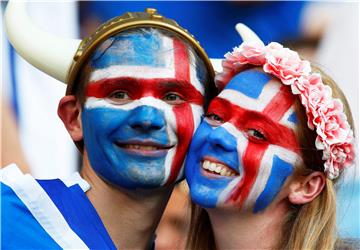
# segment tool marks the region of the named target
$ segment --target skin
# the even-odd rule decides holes
[[[4,100],[1,100],[0,108],[1,112],[1,133],[2,137],[1,142],[1,157],[0,155],[1,162],[1,166],[6,166],[12,163],[16,163],[22,171],[24,173],[30,173],[30,168],[27,162],[24,152],[22,151],[22,147],[20,141],[18,128],[15,120],[14,115],[11,109]]]
[[[130,35],[123,37],[117,37],[105,51],[97,51],[92,59],[92,66],[96,68],[91,74],[89,83],[86,90],[87,99],[82,114],[82,121],[84,132],[84,140],[94,170],[103,178],[115,185],[130,189],[141,188],[154,188],[173,183],[180,178],[182,165],[194,128],[198,126],[199,118],[202,113],[202,106],[204,89],[196,75],[196,66],[189,63],[189,53],[186,47],[178,40],[173,40],[154,35]],[[154,79],[153,70],[163,71],[163,75],[157,74]],[[123,49],[126,43],[132,43],[132,47]],[[160,47],[159,53],[148,48]],[[136,47],[140,42],[142,46],[148,46],[140,49]],[[195,79],[191,79],[191,73]]]
[[[190,211],[188,201],[188,194],[186,189],[185,183],[182,182],[177,185],[172,193],[171,197],[162,217],[158,227],[157,226],[156,233],[157,236],[156,241],[156,250],[181,249],[185,249],[187,232],[188,232],[190,219],[188,215],[189,215]]]
[[[301,160],[298,150],[298,146],[294,131],[297,125],[297,118],[293,108],[295,100],[287,87],[282,84],[277,80],[262,72],[252,69],[240,73],[231,80],[217,98],[211,102],[206,116],[197,131],[193,139],[187,163],[187,176],[189,183],[192,197],[196,203],[206,207],[231,206],[237,207],[257,213],[266,208],[280,190],[288,177],[292,174],[295,163]],[[219,173],[209,169],[211,165],[218,169]]]
[[[187,160],[185,172],[193,202],[205,208],[209,216],[216,243],[217,249],[275,249],[282,236],[282,230],[283,224],[291,204],[299,205],[310,202],[322,191],[325,181],[324,173],[314,172],[307,176],[296,175],[293,170],[297,164],[301,163],[301,159],[297,139],[294,132],[298,127],[297,117],[294,111],[294,97],[287,86],[283,85],[280,81],[266,74],[259,69],[251,69],[239,73],[233,77],[222,92],[210,104],[207,114],[194,135]],[[222,163],[220,174],[211,167],[212,163]],[[205,161],[211,162],[207,167]]]
[[[155,37],[147,33],[142,36],[135,34],[109,39],[95,52],[91,61],[93,69],[86,90],[86,100],[83,109],[74,96],[66,96],[61,100],[58,112],[74,141],[84,140],[83,166],[81,174],[92,187],[86,194],[96,209],[117,248],[126,249],[145,249],[152,243],[154,232],[176,181],[182,178],[182,166],[191,137],[200,120],[204,91],[201,79],[203,70],[189,60],[189,51],[182,42],[155,33]]]

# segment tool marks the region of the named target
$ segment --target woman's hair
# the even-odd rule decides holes
[[[315,199],[308,203],[301,205],[290,205],[290,210],[283,223],[282,230],[282,237],[275,249],[334,249],[337,240],[336,219],[336,197],[334,185],[340,177],[334,180],[326,179],[325,185],[321,193]],[[296,106],[297,115],[299,119],[299,128],[297,132],[297,136],[301,150],[303,161],[302,166],[296,166],[295,175],[301,175],[305,176],[315,171],[324,171],[324,162],[322,159],[322,151],[318,151],[315,147],[316,132],[307,128],[307,118],[303,107],[298,100]],[[192,203],[192,210],[187,248],[199,250],[206,249],[216,249],[216,245],[209,217],[206,210]],[[312,72],[319,72],[322,77],[323,83],[331,87],[333,98],[338,98],[344,103],[344,110],[351,128],[353,128],[353,120],[348,103],[344,95],[334,81],[323,72],[316,67],[312,67]]]

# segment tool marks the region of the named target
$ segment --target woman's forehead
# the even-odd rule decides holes
[[[275,122],[285,126],[294,131],[297,124],[297,116],[295,110],[295,104],[296,96],[293,95],[289,87],[283,84],[277,79],[263,72],[256,69],[250,69],[242,72],[233,77],[222,92],[220,93],[218,97],[229,102],[236,107],[239,107],[240,109],[258,113],[265,117],[267,117]]]
[[[255,68],[253,69],[246,70],[239,73],[232,78],[226,86],[225,89],[232,89],[242,93],[247,96],[254,99],[258,99],[264,88],[270,81],[275,82],[271,85],[281,85],[281,82],[277,79],[259,69]],[[277,89],[277,86],[272,87]]]

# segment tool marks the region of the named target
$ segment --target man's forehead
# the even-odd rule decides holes
[[[105,79],[111,79],[125,77],[129,77],[143,79],[171,79],[178,80],[190,83],[202,94],[204,94],[204,87],[201,81],[204,73],[201,67],[195,67],[192,63],[196,61],[194,55],[188,46],[178,38],[165,35],[154,29],[145,30],[134,33],[127,33],[112,37],[103,43],[94,54],[90,62],[93,69],[89,81],[94,82]]]
[[[174,39],[164,35],[155,30],[150,31],[144,30],[143,32],[119,34],[119,35],[112,37],[105,41],[95,52],[91,60],[91,66],[97,69],[106,68],[115,65],[134,65],[139,66],[162,67],[168,67],[173,63],[174,45]]]

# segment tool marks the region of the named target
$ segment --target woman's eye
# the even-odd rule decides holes
[[[247,132],[249,137],[256,138],[254,139],[265,141],[267,140],[264,134],[259,131],[255,129],[249,129]]]
[[[127,102],[131,99],[130,98],[127,92],[123,91],[115,91],[113,92],[107,97],[111,100],[115,102],[119,102],[122,103]]]
[[[166,102],[170,104],[179,104],[183,102],[184,101],[182,97],[178,94],[174,93],[169,93],[165,95],[163,99]]]
[[[205,115],[206,120],[210,125],[214,126],[218,126],[224,123],[224,121],[219,115],[212,113],[208,114]]]

